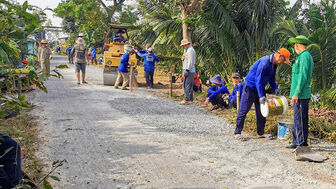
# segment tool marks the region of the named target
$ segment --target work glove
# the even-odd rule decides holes
[[[276,97],[277,96],[281,96],[281,93],[279,89],[276,89],[275,92]]]
[[[260,105],[261,104],[265,105],[263,104],[265,104],[267,99],[266,98],[264,95],[263,97],[259,98]]]
[[[186,78],[189,74],[189,70],[184,70],[183,73],[184,77]]]

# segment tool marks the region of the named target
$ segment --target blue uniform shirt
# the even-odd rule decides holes
[[[137,53],[140,57],[144,58],[144,71],[153,72],[154,72],[155,68],[155,62],[159,62],[159,59],[152,53],[146,53],[144,54],[139,52]]]
[[[92,58],[96,58],[96,50],[94,48],[92,51]]]
[[[241,83],[239,83],[235,86],[234,87],[232,92],[229,96],[229,101],[234,100],[238,99],[237,98],[237,93],[239,90],[240,96],[241,98],[243,88],[243,84]]]
[[[123,36],[119,37],[116,33],[116,35],[114,35],[113,40],[113,42],[125,42],[125,38]]]
[[[257,91],[258,93],[259,98],[265,96],[265,92],[264,91],[267,84],[268,82],[274,91],[275,90],[278,89],[277,84],[276,86],[275,78],[277,66],[272,64],[273,58],[273,54],[271,55],[265,56],[261,58],[256,62],[254,64],[251,68],[245,79],[245,84],[250,88]]]
[[[72,48],[70,45],[66,50],[68,54],[69,55],[70,55]]]
[[[130,54],[127,53],[123,54],[123,55],[118,68],[118,71],[124,73],[128,73],[128,71],[127,66],[129,65],[128,61],[129,63],[129,55]]]
[[[219,88],[215,85],[214,85],[206,91],[208,92],[206,93],[210,94],[209,98],[212,99],[219,94],[230,94],[229,91],[225,85],[223,85],[218,89]]]

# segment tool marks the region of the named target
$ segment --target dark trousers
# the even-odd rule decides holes
[[[233,108],[237,108],[237,100],[236,99],[232,99],[230,102],[230,107]]]
[[[194,77],[194,73],[190,72],[189,73],[186,78],[185,76],[184,79],[183,83],[184,87],[184,91],[185,99],[187,101],[193,101],[193,93]]]
[[[213,98],[209,100],[212,105],[214,106],[216,105],[221,108],[223,107],[228,108],[228,106],[229,106],[227,102],[225,102],[225,101],[222,97],[223,94],[219,94],[217,95]],[[208,97],[212,94],[207,94],[207,98]]]
[[[244,85],[240,104],[237,117],[236,124],[235,134],[241,134],[244,124],[246,116],[249,111],[250,110],[253,103],[255,104],[255,108],[257,123],[257,131],[258,135],[262,135],[264,134],[264,130],[266,119],[266,118],[262,116],[260,109],[260,106],[258,94],[256,90],[251,89],[245,85]]]
[[[96,57],[92,57],[91,60],[91,61],[92,64],[96,64],[97,66],[97,61]]]
[[[3,188],[10,188],[14,187],[20,182],[22,178],[21,161],[21,150],[19,144],[15,141],[6,135],[2,133],[0,133],[0,156],[4,156],[0,158],[0,165],[4,165],[0,169],[0,186]],[[9,149],[12,149],[6,153],[5,155],[5,151]]]
[[[71,60],[71,58],[70,53],[68,56],[69,64],[72,63]]]
[[[292,133],[293,135],[293,144],[295,144],[297,146],[306,146],[308,145],[307,141],[308,137],[308,120],[309,104],[309,100],[311,99],[299,99],[297,103],[293,105],[294,113],[294,120]]]
[[[145,73],[146,83],[148,87],[153,88],[153,85],[154,81],[153,80],[154,72],[149,71],[145,71]]]

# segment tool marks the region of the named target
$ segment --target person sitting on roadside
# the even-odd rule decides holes
[[[153,53],[151,48],[149,48],[146,53],[140,53],[136,48],[135,52],[137,52],[137,55],[143,58],[144,58],[144,68],[146,81],[147,87],[148,88],[152,89],[153,87],[153,83],[154,83],[153,79],[155,67],[155,63],[158,62],[159,62],[159,60]]]
[[[126,42],[125,38],[123,37],[123,33],[126,33],[122,30],[118,30],[116,34],[115,36],[114,34],[113,41],[113,42],[124,43]]]
[[[19,144],[14,140],[8,136],[3,133],[0,132],[0,137],[1,141],[0,146],[0,155],[1,153],[0,162],[0,188],[13,188],[21,182],[23,176],[23,172],[21,168],[21,149]]]
[[[22,63],[16,68],[25,68],[29,63],[27,59],[23,59]]]
[[[200,91],[198,92],[202,92],[200,81],[197,73],[195,72],[194,76],[194,80],[193,91],[195,92]],[[183,83],[184,76],[181,77],[181,82]],[[182,83],[181,85],[183,86]]]
[[[208,97],[205,102],[204,105],[207,106],[209,102],[210,101],[213,106],[210,110],[214,110],[220,108],[228,108],[229,106],[228,101],[227,103],[224,99],[225,96],[230,94],[228,89],[227,88],[224,84],[224,82],[221,77],[220,75],[217,75],[210,79],[210,82],[214,84],[212,87],[207,90],[207,97]]]
[[[232,93],[228,96],[229,101],[230,105],[230,107],[237,108],[237,94],[239,91],[239,95],[241,98],[243,88],[243,84],[240,82],[241,78],[240,74],[238,73],[233,73],[232,76],[232,81],[234,86],[233,89]]]
[[[120,63],[118,69],[118,76],[114,86],[116,90],[118,87],[121,81],[122,78],[123,82],[121,90],[127,90],[127,86],[130,78],[128,68],[129,65],[133,66],[135,64],[133,63],[129,63],[130,56],[134,53],[133,47],[129,45],[125,45],[124,48],[125,53],[123,55],[120,61]]]

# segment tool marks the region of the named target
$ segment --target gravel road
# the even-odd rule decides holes
[[[321,151],[330,158],[327,162],[319,164],[306,162],[296,162],[291,151],[283,148],[285,144],[275,140],[271,141],[250,136],[248,141],[244,142],[233,140],[233,132],[234,126],[229,124],[226,120],[198,109],[196,106],[180,106],[178,102],[158,97],[148,90],[140,89],[134,93],[118,90],[111,87],[102,85],[102,69],[89,65],[87,69],[87,76],[88,85],[76,85],[74,66],[69,69],[60,71],[64,76],[63,80],[52,78],[46,82],[49,92],[34,91],[29,97],[37,107],[32,111],[39,119],[40,135],[44,142],[40,148],[39,156],[47,163],[57,160],[67,159],[67,163],[56,172],[60,174],[61,182],[53,182],[55,188],[69,189],[74,188],[82,189],[147,188],[277,188],[336,188],[336,146],[329,144],[316,144],[315,147],[322,146]],[[66,63],[66,57],[54,56],[51,66]]]

